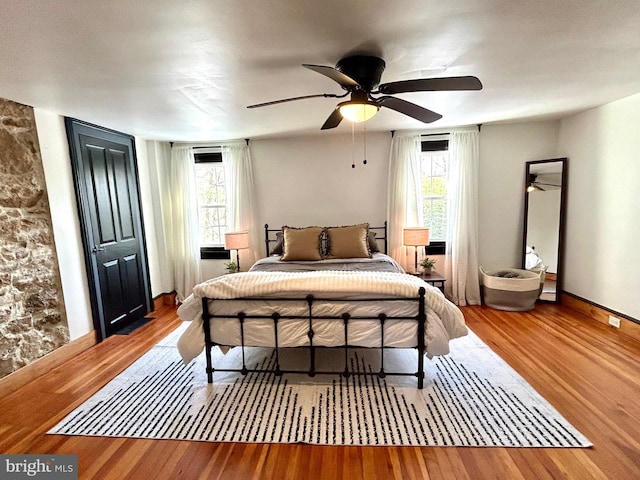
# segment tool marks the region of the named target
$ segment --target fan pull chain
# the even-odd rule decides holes
[[[363,164],[366,165],[367,163],[367,159],[366,140],[366,134],[367,132],[366,123],[365,121],[363,125],[364,131],[364,143]]]
[[[355,169],[355,123],[351,122],[352,128],[352,168]]]

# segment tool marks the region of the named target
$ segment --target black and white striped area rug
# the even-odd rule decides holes
[[[450,355],[427,361],[427,376],[424,390],[417,390],[414,377],[357,377],[288,375],[250,374],[246,376],[216,373],[213,385],[207,384],[203,356],[184,366],[175,348],[178,330],[161,342],[51,430],[50,434],[81,435],[230,442],[301,443],[335,445],[505,446],[512,447],[586,447],[592,445],[518,375],[474,335],[452,341]],[[385,352],[386,371],[415,371],[416,354],[412,349]],[[377,370],[378,353],[356,349],[351,358],[354,367]],[[271,349],[247,349],[248,366],[273,362]],[[232,349],[228,354],[215,354],[214,366],[238,361],[241,349]],[[281,352],[281,362],[304,362],[300,351]],[[336,352],[327,351],[317,361],[330,363]]]

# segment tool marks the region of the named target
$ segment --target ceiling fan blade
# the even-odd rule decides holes
[[[323,130],[329,129],[337,127],[340,123],[342,121],[343,117],[338,107],[336,107],[332,113],[327,119],[321,128]]]
[[[484,87],[478,78],[473,76],[462,76],[460,77],[449,77],[435,78],[419,79],[400,81],[387,83],[380,85],[378,89],[380,93],[387,94],[393,94],[409,92],[426,91],[445,91],[468,90],[480,90]]]
[[[375,100],[382,106],[389,108],[404,114],[421,121],[424,123],[431,123],[442,118],[442,115],[407,101],[393,97],[386,96]]]
[[[350,77],[346,75],[338,70],[332,67],[306,64],[303,64],[302,66],[309,69],[326,76],[330,78],[342,86],[343,88],[348,89],[356,87],[360,87],[359,83],[354,80]]]
[[[255,108],[273,105],[288,102],[294,101],[311,98],[325,97],[326,98],[342,98],[348,94],[343,95],[329,94],[317,94],[309,95],[294,97],[272,101],[247,106],[247,108]]]

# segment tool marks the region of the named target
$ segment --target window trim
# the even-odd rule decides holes
[[[228,250],[221,246],[209,246],[200,246],[200,259],[230,260],[231,256],[230,250]],[[205,151],[207,152],[194,153],[194,161],[196,164],[201,163],[222,163],[222,153],[218,151]]]
[[[435,139],[433,140],[421,140],[421,152],[434,151],[443,151],[448,150],[449,139]]]
[[[204,259],[230,260],[231,256],[230,251],[222,247],[202,246],[204,247],[200,247],[200,258]]]
[[[222,158],[222,152],[203,152],[201,153],[194,153],[194,159],[195,163],[222,163],[223,159]]]
[[[449,142],[448,138],[443,138],[438,134],[435,139],[429,140],[421,139],[421,152],[427,152],[448,151]],[[433,241],[427,246],[425,246],[425,255],[444,255],[446,250],[446,241]]]
[[[430,243],[428,246],[425,246],[425,255],[445,255],[446,249],[446,241],[435,241]]]

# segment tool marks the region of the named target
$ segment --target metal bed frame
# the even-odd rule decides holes
[[[272,373],[277,376],[288,373],[305,373],[312,377],[319,374],[340,375],[347,377],[351,375],[376,375],[381,378],[388,376],[415,376],[418,380],[418,388],[422,390],[424,379],[424,361],[425,345],[424,338],[426,321],[425,304],[425,288],[420,286],[417,296],[407,298],[353,299],[348,300],[317,298],[310,294],[303,299],[297,298],[269,298],[269,301],[290,302],[306,301],[307,307],[307,315],[280,315],[277,311],[270,315],[251,315],[241,311],[234,315],[218,315],[209,313],[209,304],[216,299],[202,298],[203,318],[208,383],[213,383],[213,372],[238,372],[246,375],[253,372]],[[418,351],[418,363],[416,372],[387,372],[384,367],[384,351],[392,347],[385,346],[384,326],[387,320],[399,320],[417,323],[416,347]],[[237,318],[239,322],[242,354],[242,368],[213,368],[211,350],[217,344],[211,340],[210,324],[217,318]],[[407,300],[418,302],[418,313],[414,316],[391,316],[381,313],[374,317],[368,316],[353,316],[346,311],[338,317],[314,314],[314,305],[318,302],[372,302],[379,301],[390,302]],[[249,368],[246,363],[245,354],[245,330],[253,319],[272,319],[275,342],[275,368]],[[365,320],[379,320],[381,328],[380,347],[360,347],[347,344],[349,323]],[[278,324],[290,320],[301,320],[308,320],[308,331],[309,345],[302,347],[280,347],[278,333]],[[333,347],[326,347],[314,344],[314,324],[316,320],[325,321],[339,321],[343,323],[345,345]],[[381,357],[379,372],[363,372],[349,369],[349,350],[355,348],[379,349]],[[297,370],[281,369],[279,352],[281,348],[309,349],[309,368]],[[315,352],[317,348],[342,350],[344,355],[344,364],[342,370],[317,370]],[[245,298],[236,300],[249,300]]]
[[[378,227],[369,227],[369,231],[376,233],[376,240],[379,244],[381,241],[383,245],[383,249],[382,251],[386,254],[388,250],[388,246],[387,233],[388,222],[386,220],[382,226]],[[280,228],[274,229],[270,229],[268,224],[265,224],[264,227],[265,249],[265,255],[269,257],[271,250],[271,243],[276,243],[278,238],[274,238],[275,234],[283,230]],[[381,232],[383,236],[377,236]]]
[[[206,359],[206,368],[208,383],[213,383],[213,372],[238,372],[244,375],[251,373],[271,373],[277,376],[294,373],[303,373],[312,377],[316,375],[340,375],[344,377],[364,375],[376,375],[381,378],[388,376],[416,376],[418,389],[424,389],[424,356],[426,348],[424,338],[426,326],[425,297],[425,287],[420,287],[415,297],[402,298],[336,299],[320,298],[310,294],[303,298],[293,298],[289,297],[277,298],[268,297],[270,302],[306,302],[306,311],[304,315],[285,315],[275,312],[270,315],[253,315],[240,311],[233,315],[216,315],[209,312],[210,303],[217,299],[202,298],[202,312]],[[389,320],[399,320],[409,322],[417,322],[417,335],[415,347],[418,351],[417,372],[389,372],[384,369],[384,354],[386,349],[394,348],[385,345],[385,322]],[[237,318],[239,322],[241,342],[239,346],[242,350],[242,368],[213,368],[211,350],[215,346],[223,346],[212,341],[210,327],[216,318]],[[418,307],[416,316],[391,316],[381,313],[376,316],[355,316],[346,311],[339,316],[315,315],[314,308],[318,302],[340,302],[354,305],[360,302],[375,302],[378,301],[390,302],[403,301],[416,301]],[[254,319],[264,320],[271,319],[274,330],[275,368],[249,368],[246,363],[245,350],[245,330]],[[349,324],[360,320],[379,320],[381,333],[380,346],[374,347],[361,347],[348,344]],[[308,321],[308,331],[309,345],[301,347],[280,347],[277,326],[282,322],[301,319]],[[344,346],[326,347],[314,344],[314,321],[333,321],[342,322],[344,333]],[[380,369],[376,372],[363,372],[349,368],[349,350],[357,348],[380,349]],[[297,370],[280,368],[280,348],[288,348],[309,349],[309,368]],[[344,363],[342,370],[320,370],[316,368],[316,352],[317,348],[343,350]],[[272,234],[281,229],[270,229],[265,224],[265,245],[268,255],[270,244],[276,239],[271,239]],[[374,227],[369,230],[383,230],[383,236],[375,239],[384,242],[384,251],[387,251],[387,221],[383,227]],[[256,300],[255,298],[239,298],[230,300],[226,298],[225,302]]]

